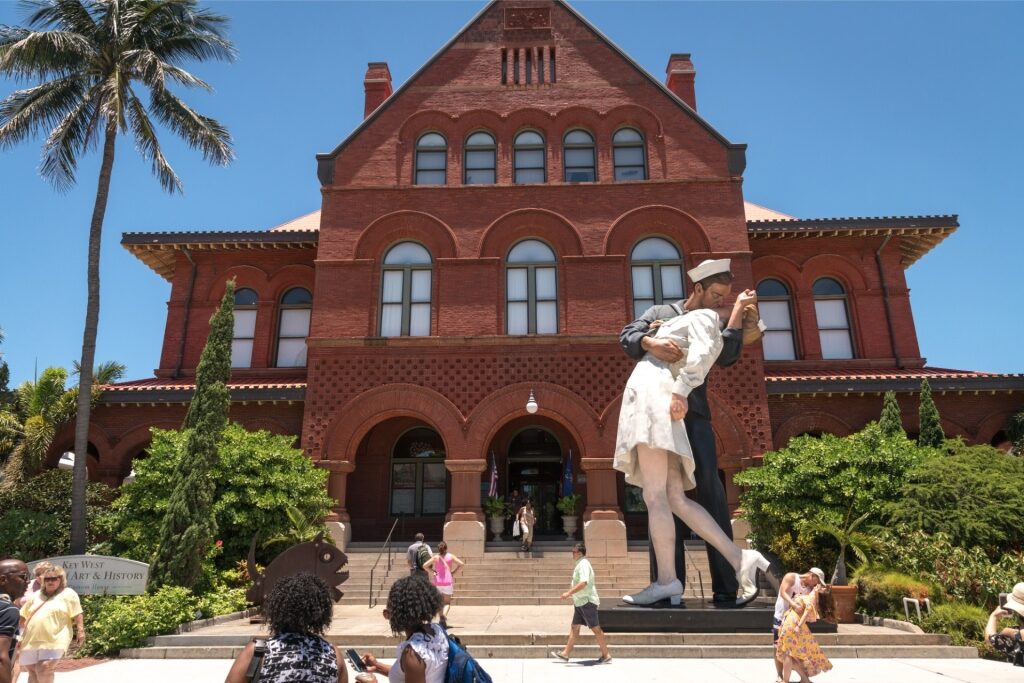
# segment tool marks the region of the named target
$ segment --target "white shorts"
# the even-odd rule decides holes
[[[451,596],[453,595],[453,586],[451,585],[443,586],[439,585],[435,587],[442,595]]]
[[[21,665],[30,665],[49,660],[58,660],[62,658],[64,654],[64,650],[52,649],[28,649],[22,651],[18,660]]]

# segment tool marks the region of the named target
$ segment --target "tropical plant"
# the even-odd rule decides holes
[[[942,429],[940,415],[934,401],[928,380],[924,379],[921,384],[919,406],[919,427],[918,446],[940,448],[945,440],[945,435]]]
[[[1020,411],[1009,417],[1005,427],[1005,432],[1011,443],[1011,452],[1015,455],[1024,455],[1024,411]]]
[[[225,35],[227,19],[199,7],[195,0],[26,0],[26,27],[0,26],[0,74],[33,84],[0,100],[0,147],[9,148],[41,133],[48,134],[42,150],[41,175],[62,192],[75,184],[79,158],[102,143],[102,158],[89,231],[87,280],[88,294],[81,358],[74,452],[83,455],[75,460],[72,508],[72,549],[76,553],[84,552],[86,544],[85,510],[86,454],[100,298],[99,273],[102,228],[108,200],[118,134],[130,134],[138,151],[149,162],[163,189],[170,193],[181,191],[183,185],[161,150],[154,118],[215,164],[226,165],[233,159],[230,134],[218,121],[195,112],[167,87],[171,84],[210,91],[210,86],[178,65],[185,61],[232,60],[236,51]],[[140,85],[150,90],[148,108],[135,90]]]
[[[868,553],[876,549],[878,545],[874,535],[858,530],[873,514],[869,511],[852,520],[854,502],[852,500],[841,525],[828,522],[806,522],[801,526],[801,531],[830,536],[838,543],[839,547],[835,568],[831,580],[832,584],[842,586],[848,585],[848,580],[846,566],[846,553],[848,549],[853,552],[860,563],[867,564],[869,560]]]
[[[569,516],[577,515],[579,506],[582,501],[582,495],[574,493],[559,498],[556,504],[557,509],[564,515]]]
[[[267,548],[282,544],[292,545],[314,539],[318,534],[323,533],[323,540],[334,545],[334,539],[327,531],[321,517],[315,513],[305,512],[289,504],[285,509],[285,513],[290,526],[269,538],[264,542],[263,547]]]
[[[217,463],[219,442],[227,425],[230,405],[230,394],[227,386],[231,372],[231,349],[234,323],[233,306],[235,285],[233,279],[227,283],[220,306],[210,319],[210,330],[196,371],[195,390],[183,426],[187,433],[185,448],[169,482],[171,494],[161,527],[160,542],[150,578],[157,585],[178,585],[194,589],[202,574],[202,561],[217,532],[216,518],[211,514],[216,486],[210,475]]]
[[[902,423],[902,418],[895,392],[891,391],[887,391],[884,396],[883,409],[879,421],[879,426],[883,434],[887,436],[906,436]]]
[[[500,517],[507,518],[511,517],[512,512],[511,507],[507,504],[502,496],[486,497],[482,504],[483,509],[486,515],[491,518]]]

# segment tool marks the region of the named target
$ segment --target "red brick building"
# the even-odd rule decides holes
[[[329,471],[336,517],[353,540],[382,540],[398,513],[414,516],[416,528],[482,551],[481,494],[486,495],[490,456],[496,459],[500,494],[517,487],[539,499],[541,533],[561,528],[552,506],[567,459],[584,498],[587,541],[594,554],[623,552],[627,535],[645,534],[646,521],[611,464],[620,393],[633,364],[617,346],[617,331],[650,304],[685,296],[684,270],[707,258],[730,257],[739,287],[758,287],[769,332],[734,368],[712,370],[710,390],[721,472],[734,506],[739,498],[731,477],[798,433],[852,432],[880,414],[882,392],[896,389],[913,431],[920,378],[929,377],[948,433],[976,442],[1000,443],[1006,418],[1021,405],[1022,377],[928,368],[920,354],[904,271],[958,227],[956,216],[800,220],[743,202],[744,145],[731,143],[696,113],[693,66],[688,54],[671,55],[664,84],[655,80],[563,1],[494,1],[395,92],[384,63],[370,63],[365,79],[366,119],[331,152],[317,157],[322,209],[265,232],[127,233],[122,244],[172,284],[163,349],[155,378],[108,387],[91,425],[90,473],[117,483],[148,444],[150,426],[179,427],[212,313],[230,277],[237,281],[232,418],[250,427],[295,435],[308,456]],[[525,406],[532,391],[538,407],[532,415]]]

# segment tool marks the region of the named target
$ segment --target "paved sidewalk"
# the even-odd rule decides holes
[[[481,662],[497,683],[536,683],[540,681],[557,681],[561,683],[618,683],[622,681],[706,683],[771,683],[774,679],[774,667],[769,660],[621,659],[607,665],[596,665],[594,660],[575,660],[567,664],[553,660],[520,660],[494,659]],[[1003,663],[981,660],[880,660],[836,659],[834,670],[814,678],[817,683],[1020,683],[1024,678],[1024,669]],[[143,681],[150,683],[210,682],[223,680],[230,666],[229,660],[114,660],[78,671],[58,674],[58,681],[69,683],[123,683]],[[18,683],[27,683],[27,674],[22,674]],[[379,683],[387,683],[386,677],[378,677]]]

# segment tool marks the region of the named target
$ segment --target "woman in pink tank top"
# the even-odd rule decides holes
[[[440,616],[439,622],[441,626],[447,627],[446,617],[449,610],[454,592],[454,574],[462,568],[465,563],[457,557],[448,552],[447,544],[443,541],[438,544],[438,552],[424,565],[424,569],[431,573],[433,583],[443,598],[443,606]]]

